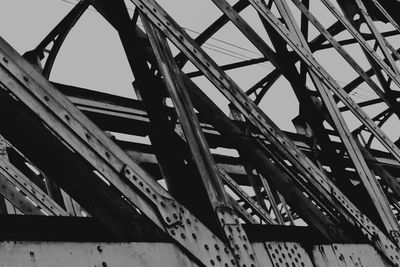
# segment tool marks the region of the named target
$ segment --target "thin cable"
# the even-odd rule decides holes
[[[230,56],[237,59],[244,60],[251,60],[255,58],[253,58],[243,54],[226,48],[213,44],[209,42],[207,42],[203,44],[202,47],[207,48],[215,52],[218,52],[225,55]],[[268,69],[275,69],[274,67],[270,66],[265,63],[259,63],[258,65]],[[136,24],[140,26],[139,27],[143,28],[143,25],[139,22]],[[213,47],[215,48],[213,49],[211,49],[210,46]],[[181,27],[185,29],[187,28]],[[231,46],[235,46],[237,45],[233,45]],[[208,44],[208,48],[207,46]]]
[[[214,40],[227,45],[234,47],[253,54],[261,57],[263,55],[261,54],[256,52],[240,46],[223,40],[214,37],[210,37],[210,39]],[[224,49],[220,47],[217,48],[219,48],[247,58],[248,59],[253,59],[253,58],[246,56],[237,52],[234,52],[228,49]],[[199,35],[201,33],[199,32],[185,27],[181,27],[185,30],[188,31],[195,33]],[[78,2],[74,2],[69,0],[60,0],[62,1],[69,4],[76,5],[79,1]],[[98,11],[94,9],[89,9],[90,11],[98,13]],[[127,7],[127,9],[133,12],[135,10],[134,9]],[[209,45],[214,46],[216,46],[215,45],[208,43]],[[143,25],[140,26],[143,28]]]
[[[248,56],[220,46],[213,44],[207,41],[203,46],[207,49],[237,59],[242,60],[255,59]],[[217,41],[226,45],[234,47],[253,54],[255,55],[262,56],[261,54],[243,47],[214,37],[210,37],[210,39]],[[375,92],[362,87],[358,87],[354,90],[362,90],[367,93],[371,95],[370,97],[375,96]],[[197,31],[185,27],[181,27],[185,30],[199,35],[201,33]],[[270,69],[275,69],[274,67],[270,66],[265,63],[260,63],[259,65],[265,68]],[[80,1],[75,2],[68,0],[60,0],[69,4],[75,5]],[[361,98],[361,95],[365,97],[369,97],[363,94],[358,93],[358,97],[353,94],[353,96]],[[339,80],[335,80],[343,85],[347,85],[347,83]],[[90,8],[90,11],[98,13],[98,11],[94,9]],[[127,9],[133,12],[134,9],[127,7]],[[142,28],[144,28],[142,24],[138,23]],[[204,45],[209,45],[207,46]],[[367,100],[369,99],[364,99]]]
[[[242,60],[248,60],[253,58],[242,58],[238,56],[230,54],[226,52],[216,49],[216,48],[218,48],[223,49],[217,46],[214,46],[215,48],[209,46],[207,45],[209,44],[206,44],[202,46],[205,50],[206,49],[223,54],[228,56]],[[260,66],[270,70],[276,68],[273,68],[261,63],[257,65]]]
[[[239,59],[246,60],[250,60],[255,59],[250,57],[249,57],[240,53],[238,53],[234,51],[227,49],[224,48],[210,43],[206,43],[206,44],[202,46],[203,48],[206,45],[225,51],[224,55],[225,54],[228,55],[228,52],[232,53],[234,55],[238,55],[233,57],[235,57]],[[258,64],[268,69],[275,69],[275,68],[262,63]],[[240,56],[243,58],[240,58],[236,56]]]
[[[225,44],[228,45],[232,46],[237,48],[248,52],[259,56],[264,56],[261,54],[256,52],[234,44],[214,37],[211,37],[209,38]],[[184,27],[181,28],[184,28],[186,30],[197,34],[200,35],[201,33],[194,30],[189,29]]]
[[[246,60],[246,58],[239,57],[239,56],[231,54],[227,52],[219,50],[217,50],[221,48],[217,47],[212,48],[214,47],[212,46],[208,46],[208,44],[202,46],[204,47],[204,48],[209,50],[223,54],[240,60]]]
[[[357,98],[367,101],[372,99],[370,98],[368,98],[368,97],[357,92],[354,92],[350,95],[356,98]]]
[[[377,94],[373,91],[362,87],[357,87],[353,90],[361,90],[365,92],[363,93],[367,93],[371,95],[371,97],[377,96],[375,95]],[[347,85],[347,83],[339,80],[335,80],[339,83],[343,85]]]

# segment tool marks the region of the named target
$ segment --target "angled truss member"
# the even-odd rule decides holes
[[[233,6],[226,0],[210,0],[222,14],[194,40],[155,0],[131,0],[130,4],[136,8],[130,16],[127,1],[81,0],[37,47],[21,56],[0,37],[0,133],[5,139],[0,138],[0,194],[25,215],[90,216],[102,223],[121,241],[144,240],[167,240],[179,252],[199,266],[302,266],[334,265],[352,258],[355,254],[333,244],[337,242],[365,242],[367,247],[354,245],[356,250],[366,251],[375,264],[400,265],[399,201],[400,149],[387,135],[382,126],[391,119],[400,117],[398,98],[400,89],[399,50],[388,37],[400,34],[399,22],[392,9],[400,8],[397,2],[368,0],[342,1],[321,0],[321,5],[334,21],[327,29],[320,21],[311,1],[287,0],[239,0]],[[117,31],[135,80],[133,85],[138,100],[124,98],[48,81],[56,57],[68,34],[90,5]],[[259,51],[256,58],[221,65],[203,50],[202,46],[229,22]],[[263,102],[284,77],[299,101],[299,115],[293,120],[297,133],[283,132],[264,111]],[[226,71],[250,66],[267,61],[274,67],[245,92]],[[322,64],[316,54],[327,50],[337,53],[355,77],[343,87]],[[328,247],[312,245],[307,252],[298,243],[264,238],[277,232],[302,231],[298,224],[307,224],[305,233],[316,233],[319,241],[333,245]],[[229,102],[231,117],[221,110],[220,103],[203,92],[203,88],[193,77],[204,76]],[[350,96],[360,90],[364,82],[376,96],[358,103]],[[139,137],[148,136],[151,144],[143,144],[136,140],[120,141],[113,132]],[[31,177],[23,170],[25,162],[40,169],[41,176]],[[361,123],[353,130],[348,124],[343,113],[348,111]],[[344,48],[350,44],[357,44],[365,62],[358,61],[357,55]],[[395,30],[381,32],[376,20],[384,21]],[[377,115],[369,116],[368,106],[385,106]],[[198,69],[184,74],[183,67],[190,61]],[[255,21],[259,22],[268,39],[252,26]],[[340,40],[338,34],[350,34],[351,39]],[[11,144],[15,149],[7,155],[6,144]],[[227,153],[219,152],[218,147],[231,149]],[[374,148],[375,140],[381,145],[382,151]],[[257,14],[251,19],[243,10]],[[308,242],[307,237],[299,235],[300,242]],[[179,50],[174,57],[171,43]],[[81,206],[85,213],[76,212]]]

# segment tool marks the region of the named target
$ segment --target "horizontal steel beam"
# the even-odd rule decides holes
[[[118,119],[125,119],[125,125],[132,121],[134,127],[129,127],[129,131],[122,131],[120,132],[136,135],[147,135],[149,121],[145,110],[141,101],[112,95],[68,85],[53,83],[57,88],[68,97],[68,99],[78,107],[82,111],[95,121],[103,130],[116,131],[119,129],[109,128],[113,125],[112,122]],[[217,147],[232,148],[225,143],[218,132],[208,123],[202,120],[201,125],[211,147]],[[371,152],[377,159],[379,163],[394,170],[400,168],[400,164],[388,153],[376,150],[371,150]],[[307,152],[311,151],[308,138],[303,135],[289,132],[284,132],[302,151]],[[254,139],[265,140],[262,136],[257,134],[253,134]],[[337,149],[342,149],[339,143],[332,141],[337,144]]]
[[[176,246],[170,243],[118,243],[84,242],[77,243],[71,242],[10,242],[2,241],[0,245],[0,264],[9,267],[18,267],[23,266],[28,267],[79,266],[86,267],[99,266],[140,267],[199,266],[181,253]],[[265,246],[274,259],[274,266],[296,266],[319,267],[331,266],[335,264],[339,266],[390,266],[370,245],[360,244],[344,244],[314,245],[307,251],[300,243],[292,242],[267,242],[265,243],[253,243],[252,246],[258,258],[262,263],[269,256],[261,253]]]

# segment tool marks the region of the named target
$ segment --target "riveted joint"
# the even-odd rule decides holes
[[[396,230],[392,230],[391,232],[390,230],[390,234],[391,238],[395,243],[396,244],[400,247],[400,231]]]
[[[183,207],[179,205],[176,201],[170,198],[164,196],[152,187],[144,180],[138,175],[137,175],[133,169],[126,165],[122,170],[122,174],[131,184],[135,186],[138,191],[145,196],[148,200],[152,202],[159,212],[164,222],[167,226],[171,226],[179,223],[182,219]]]

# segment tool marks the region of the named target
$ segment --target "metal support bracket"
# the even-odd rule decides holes
[[[272,143],[297,167],[301,170],[307,180],[321,192],[325,192],[330,191],[332,187],[336,188],[314,164],[306,157],[300,151],[278,128],[240,89],[225,73],[221,71],[214,61],[196,45],[193,41],[160,6],[153,1],[131,0],[135,5],[139,7],[145,16],[181,50],[182,50],[199,69],[204,72],[211,82],[256,126],[257,126],[264,135],[269,138]],[[323,68],[302,48],[300,44],[292,39],[289,31],[284,27],[280,21],[276,19],[266,7],[258,1],[254,0],[249,0],[253,6],[282,36],[302,58],[317,75],[329,89],[331,89],[349,106],[359,119],[367,125],[385,146],[392,153],[400,158],[400,151],[372,121],[361,109],[343,90]],[[345,217],[348,221],[354,224],[355,219],[352,215],[358,210],[341,192],[339,196],[346,200],[344,206],[342,202],[338,207],[342,214],[348,214]],[[375,242],[375,245],[385,253],[389,257],[396,254],[396,248],[384,234],[375,226],[376,231],[380,233],[380,242],[388,244],[387,247],[393,246],[389,249],[381,249],[386,247]],[[330,205],[338,205],[337,201],[326,195],[326,199]],[[262,48],[262,44],[258,43],[257,46]],[[264,48],[262,52],[269,53]],[[237,25],[237,21],[232,21]]]
[[[148,199],[152,200],[152,203],[156,206],[164,221],[167,226],[172,226],[176,224],[181,222],[182,218],[179,211],[177,201],[167,197],[163,196],[154,190],[140,177],[134,174],[134,172],[128,165],[123,168],[122,174],[133,184],[139,189],[141,193],[145,195]]]
[[[254,252],[248,239],[246,234],[243,229],[238,218],[230,207],[220,206],[215,209],[217,214],[228,239],[228,241],[234,253],[237,262],[244,266],[249,263],[251,267],[259,266],[255,258]]]

